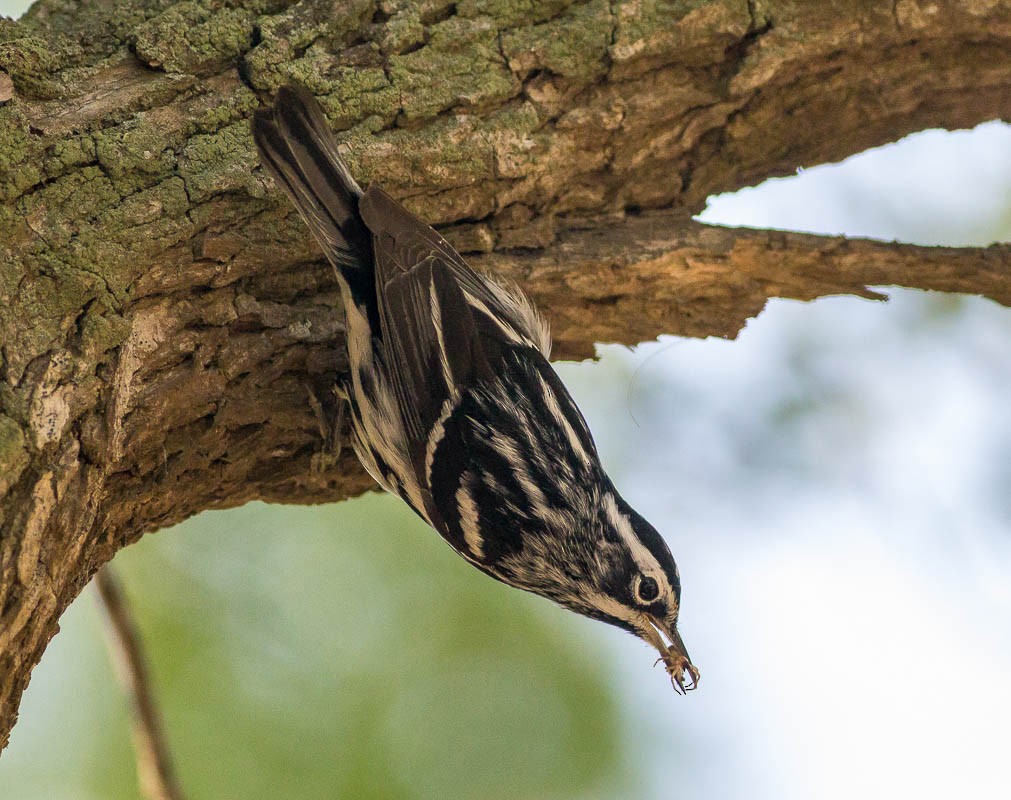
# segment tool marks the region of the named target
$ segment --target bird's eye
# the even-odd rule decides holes
[[[650,577],[646,576],[639,579],[635,587],[635,594],[638,601],[644,604],[648,604],[656,600],[659,595],[659,587],[657,581]]]

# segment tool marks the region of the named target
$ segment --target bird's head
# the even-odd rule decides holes
[[[524,533],[522,550],[503,557],[492,572],[502,580],[548,598],[580,614],[620,627],[644,640],[658,651],[676,690],[682,693],[697,687],[700,671],[693,665],[677,628],[681,595],[679,571],[667,545],[655,528],[625,502],[610,486],[606,492],[557,519],[542,536],[530,530]]]

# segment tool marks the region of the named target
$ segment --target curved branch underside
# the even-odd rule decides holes
[[[74,4],[43,0],[20,23],[0,22],[0,600],[0,743],[11,730],[22,691],[65,609],[98,568],[129,541],[205,509],[233,506],[255,498],[287,502],[329,502],[368,490],[372,484],[349,453],[337,461],[326,454],[334,378],[344,366],[336,286],[301,223],[259,170],[245,119],[281,83],[297,79],[321,96],[359,177],[378,179],[485,268],[514,278],[530,292],[552,323],[559,358],[589,357],[596,342],[636,343],[662,334],[734,336],[770,297],[875,296],[868,286],[894,285],[979,294],[1011,306],[1011,248],[932,248],[704,226],[690,220],[707,196],[845,156],[926,127],[961,128],[999,117],[1011,106],[1011,3],[992,0],[805,3],[781,2],[585,2],[266,0],[229,4],[143,0]]]

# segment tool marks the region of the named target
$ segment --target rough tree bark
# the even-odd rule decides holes
[[[259,170],[247,127],[248,113],[284,81],[301,81],[321,97],[358,176],[379,179],[484,267],[514,277],[529,290],[554,325],[558,358],[589,356],[596,341],[636,342],[664,334],[731,336],[773,296],[808,299],[835,292],[874,296],[867,285],[889,284],[981,294],[1011,306],[1010,248],[940,249],[703,226],[690,220],[708,196],[848,155],[926,127],[964,128],[1006,114],[1011,104],[1011,3],[994,0],[868,2],[521,0],[247,0],[42,0],[20,22],[0,21],[0,731],[5,744],[30,674],[68,606],[99,566],[140,535],[206,509],[234,506],[254,498],[301,503],[340,499],[369,489],[370,482],[350,455],[326,458],[332,382],[342,367],[342,324],[331,274],[290,206]]]

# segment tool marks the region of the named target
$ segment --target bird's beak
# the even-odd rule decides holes
[[[700,676],[699,670],[693,665],[678,631],[675,622],[670,622],[649,614],[643,614],[642,637],[658,650],[660,657],[658,661],[663,661],[676,691],[682,694],[697,688]],[[690,682],[686,684],[684,677],[686,671],[690,677]]]

